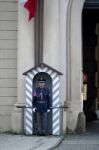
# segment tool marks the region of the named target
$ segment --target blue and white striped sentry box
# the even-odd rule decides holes
[[[55,107],[59,107],[60,105],[59,91],[60,83],[60,75],[62,75],[62,73],[45,64],[46,63],[42,63],[38,65],[33,68],[30,69],[24,73],[22,74],[26,76],[26,107],[32,107],[32,103],[33,97],[32,99],[33,91],[33,80],[36,75],[41,72],[43,73],[43,72],[48,74],[49,75],[50,75],[52,82],[52,106],[53,108]],[[56,109],[52,109],[52,134],[55,135],[59,135],[60,133],[60,109]],[[26,134],[29,135],[33,134],[33,112],[32,108],[27,108],[26,111],[25,122],[25,126],[24,124],[25,128]]]

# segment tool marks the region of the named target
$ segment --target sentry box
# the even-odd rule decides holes
[[[42,76],[46,79],[46,85],[49,89],[51,94],[51,101],[50,99],[51,107],[51,111],[48,115],[48,133],[54,135],[60,135],[61,127],[61,122],[60,109],[58,108],[56,108],[60,106],[60,96],[59,92],[60,82],[60,75],[62,75],[62,73],[53,68],[49,66],[44,63],[40,63],[40,64],[34,67],[23,73],[26,77],[26,102],[25,117],[25,121],[24,125],[25,129],[25,133],[28,135],[31,135],[36,133],[36,116],[34,112],[33,111],[32,105],[33,101],[33,89],[37,86],[38,78]]]

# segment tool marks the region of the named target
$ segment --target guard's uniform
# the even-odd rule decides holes
[[[42,90],[39,86],[38,88],[34,89],[33,98],[33,108],[34,106],[37,110],[37,112],[47,112],[48,109],[50,109],[50,93],[48,88],[43,88]]]
[[[46,134],[47,130],[47,110],[51,109],[50,108],[50,93],[49,89],[45,87],[44,88],[36,87],[38,88],[34,89],[33,96],[33,107],[36,108],[37,118],[38,130],[39,134]]]

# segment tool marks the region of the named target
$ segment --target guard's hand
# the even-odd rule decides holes
[[[33,112],[37,111],[36,110],[36,108],[33,108]]]
[[[50,109],[48,109],[47,112],[50,112]]]

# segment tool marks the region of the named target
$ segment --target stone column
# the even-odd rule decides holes
[[[32,67],[34,66],[34,61],[35,63],[34,56],[34,19],[32,19],[29,23],[28,18],[28,12],[23,6],[19,4],[18,7],[18,43],[17,60],[17,101],[13,109],[12,116],[12,129],[16,132],[20,132],[21,128],[21,118],[21,109],[15,107],[18,105],[22,105],[25,104],[25,79],[22,73],[26,71]]]
[[[60,65],[60,57],[59,55],[60,51],[59,44],[60,46],[59,39],[59,0],[45,0],[44,3],[44,52],[43,56],[44,62],[45,62],[50,65],[59,70],[60,68],[59,63]]]
[[[66,11],[67,1],[65,0],[44,0],[44,36],[43,47],[44,45],[43,54],[43,61],[50,66],[58,70],[64,74],[62,75],[60,81],[61,81],[60,86],[60,95],[61,103],[65,103],[64,102],[66,99]],[[66,116],[64,116],[64,125],[66,129]]]
[[[69,75],[70,79],[70,85],[69,89],[70,93],[69,98],[70,96],[69,105],[69,109],[67,118],[67,129],[72,132],[72,131],[76,130],[77,125],[79,121],[80,120],[76,120],[79,119],[79,113],[83,112],[83,107],[82,90],[82,56],[82,28],[81,30],[82,24],[82,12],[84,1],[84,0],[81,1],[77,0],[72,0],[71,6],[68,14],[70,14],[70,20],[69,18],[70,23],[69,30],[70,39],[69,44],[69,54],[70,64],[68,64],[69,69],[70,71]],[[85,123],[85,118],[83,118],[84,120]],[[81,114],[80,116],[82,117]],[[82,129],[83,131],[83,126]]]
[[[65,99],[66,95],[65,96],[66,92],[66,17],[65,0],[46,0],[44,2],[44,39],[43,43],[44,47],[43,54],[43,61],[47,64],[58,70],[63,73],[63,76],[61,81],[62,83],[63,90],[62,95],[63,99]],[[63,86],[63,79],[65,84]]]

